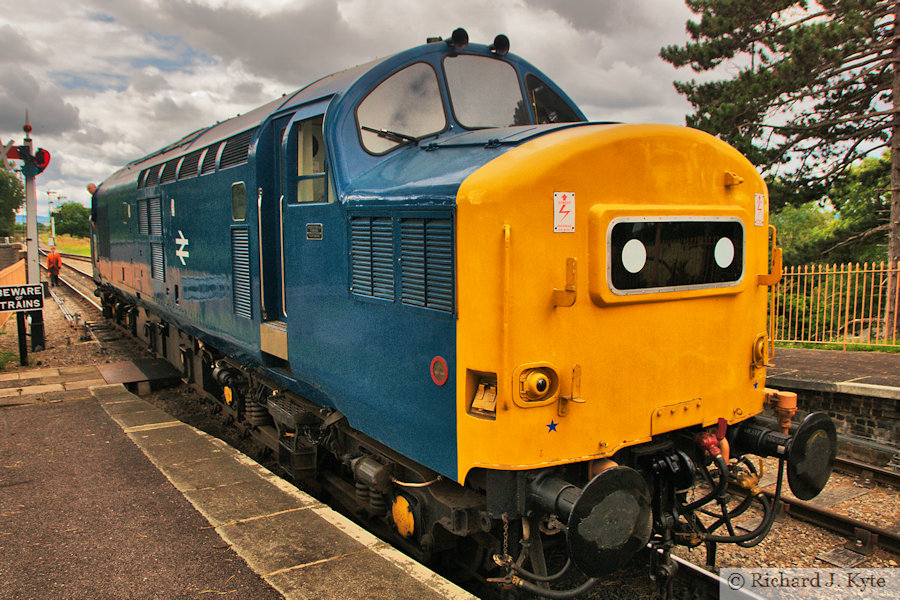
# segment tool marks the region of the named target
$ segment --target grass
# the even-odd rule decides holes
[[[90,239],[74,237],[67,235],[58,235],[55,239],[58,252],[65,254],[73,254],[90,257]],[[39,240],[42,245],[49,245],[49,234],[39,234]]]
[[[833,350],[844,350],[844,344],[839,342],[831,343],[798,343],[776,342],[775,348],[798,349]],[[900,345],[872,345],[853,343],[846,344],[846,351],[865,352],[873,352],[900,353]]]
[[[17,353],[11,351],[5,350],[0,349],[0,370],[4,370],[8,364],[13,363],[17,363],[19,356]]]

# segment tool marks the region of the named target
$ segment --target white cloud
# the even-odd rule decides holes
[[[87,183],[100,181],[122,165],[175,140],[189,132],[246,111],[327,74],[417,45],[430,36],[448,36],[456,26],[466,28],[473,43],[490,43],[498,32],[510,36],[512,51],[534,64],[563,87],[592,119],[681,123],[689,105],[673,90],[671,80],[688,78],[657,57],[662,45],[685,42],[684,21],[692,15],[678,0],[607,0],[598,3],[575,0],[454,0],[394,0],[389,9],[379,0],[83,0],[79,4],[54,0],[21,4],[0,16],[0,35],[14,45],[0,57],[0,139],[21,139],[25,108],[30,112],[36,145],[48,148],[54,159],[37,184],[88,204]],[[44,207],[47,194],[38,193]]]

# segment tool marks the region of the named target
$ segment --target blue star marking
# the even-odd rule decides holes
[[[556,428],[558,424],[551,420],[551,422],[547,425],[548,429],[548,433],[556,431]]]
[[[753,384],[754,389],[758,389],[758,384],[759,386],[758,382],[754,382],[754,386]]]

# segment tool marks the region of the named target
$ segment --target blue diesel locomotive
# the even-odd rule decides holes
[[[767,290],[779,278],[780,258],[768,220],[767,188],[751,164],[735,150],[706,133],[673,126],[590,123],[566,94],[533,65],[509,53],[509,40],[501,35],[490,45],[470,44],[463,29],[450,36],[322,79],[248,113],[194,133],[115,172],[92,193],[93,270],[105,311],[180,369],[185,380],[205,391],[237,425],[272,450],[285,473],[322,491],[361,518],[383,523],[393,542],[424,561],[447,556],[501,583],[552,597],[573,597],[647,547],[653,549],[653,575],[665,579],[672,546],[706,544],[709,563],[719,542],[753,545],[767,535],[775,513],[748,455],[777,456],[792,488],[801,499],[815,496],[827,482],[836,448],[834,426],[824,414],[809,416],[794,435],[762,427],[756,417],[769,405],[788,423],[793,410],[790,395],[765,389]],[[543,548],[559,541],[588,581],[573,590],[549,590]],[[764,510],[763,522],[744,535],[732,525],[753,504]],[[736,506],[727,504],[729,484],[744,488],[747,498]]]

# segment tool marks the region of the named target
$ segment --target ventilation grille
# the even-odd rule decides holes
[[[179,159],[177,158],[169,161],[165,164],[160,177],[160,183],[163,184],[175,181],[177,172],[177,167]]]
[[[165,267],[163,245],[160,243],[150,243],[151,263],[151,278],[161,281],[165,281]]]
[[[399,299],[402,304],[452,313],[454,309],[454,265],[452,220],[448,218],[403,218],[399,220],[399,271],[396,276],[395,222],[389,217],[366,217],[352,217],[350,221],[351,255],[351,290],[354,294],[389,300],[395,300],[395,277],[399,276]]]
[[[448,219],[402,219],[401,224],[401,303],[448,312],[453,312],[454,300],[452,222]]]
[[[351,238],[351,291],[356,294],[389,300],[394,300],[393,222],[390,217],[355,217],[350,220]]]
[[[196,176],[199,171],[199,162],[203,151],[202,149],[190,153],[186,155],[179,170],[178,179],[182,179]]]
[[[154,236],[160,236],[163,234],[162,227],[162,213],[161,198],[150,198],[148,204],[149,235]]]
[[[216,160],[219,148],[221,143],[216,143],[216,144],[209,146],[203,160],[201,168],[201,174],[206,174],[214,171],[216,166]]]
[[[247,162],[250,142],[254,130],[249,130],[231,137],[226,141],[220,160],[219,168],[223,169],[241,164]]]
[[[137,204],[138,210],[139,234],[144,235],[149,235],[149,224],[148,201],[147,199],[138,199]]]
[[[250,263],[249,236],[247,228],[234,228],[232,232],[232,261],[233,309],[235,314],[249,319],[252,318],[251,283],[250,278]]]
[[[159,172],[162,165],[155,165],[149,168],[146,177],[144,181],[144,187],[147,187],[157,185],[159,181]]]
[[[206,174],[215,171],[218,151],[221,145],[225,144],[220,162],[219,168],[222,169],[242,164],[247,162],[250,142],[255,130],[249,130],[233,136],[224,142],[219,142],[204,149],[194,151],[184,156],[180,170],[178,165],[182,157],[172,159],[164,164],[155,165],[140,172],[137,181],[138,188],[173,182],[177,179],[193,177],[199,174]],[[202,165],[200,161],[202,155]]]

